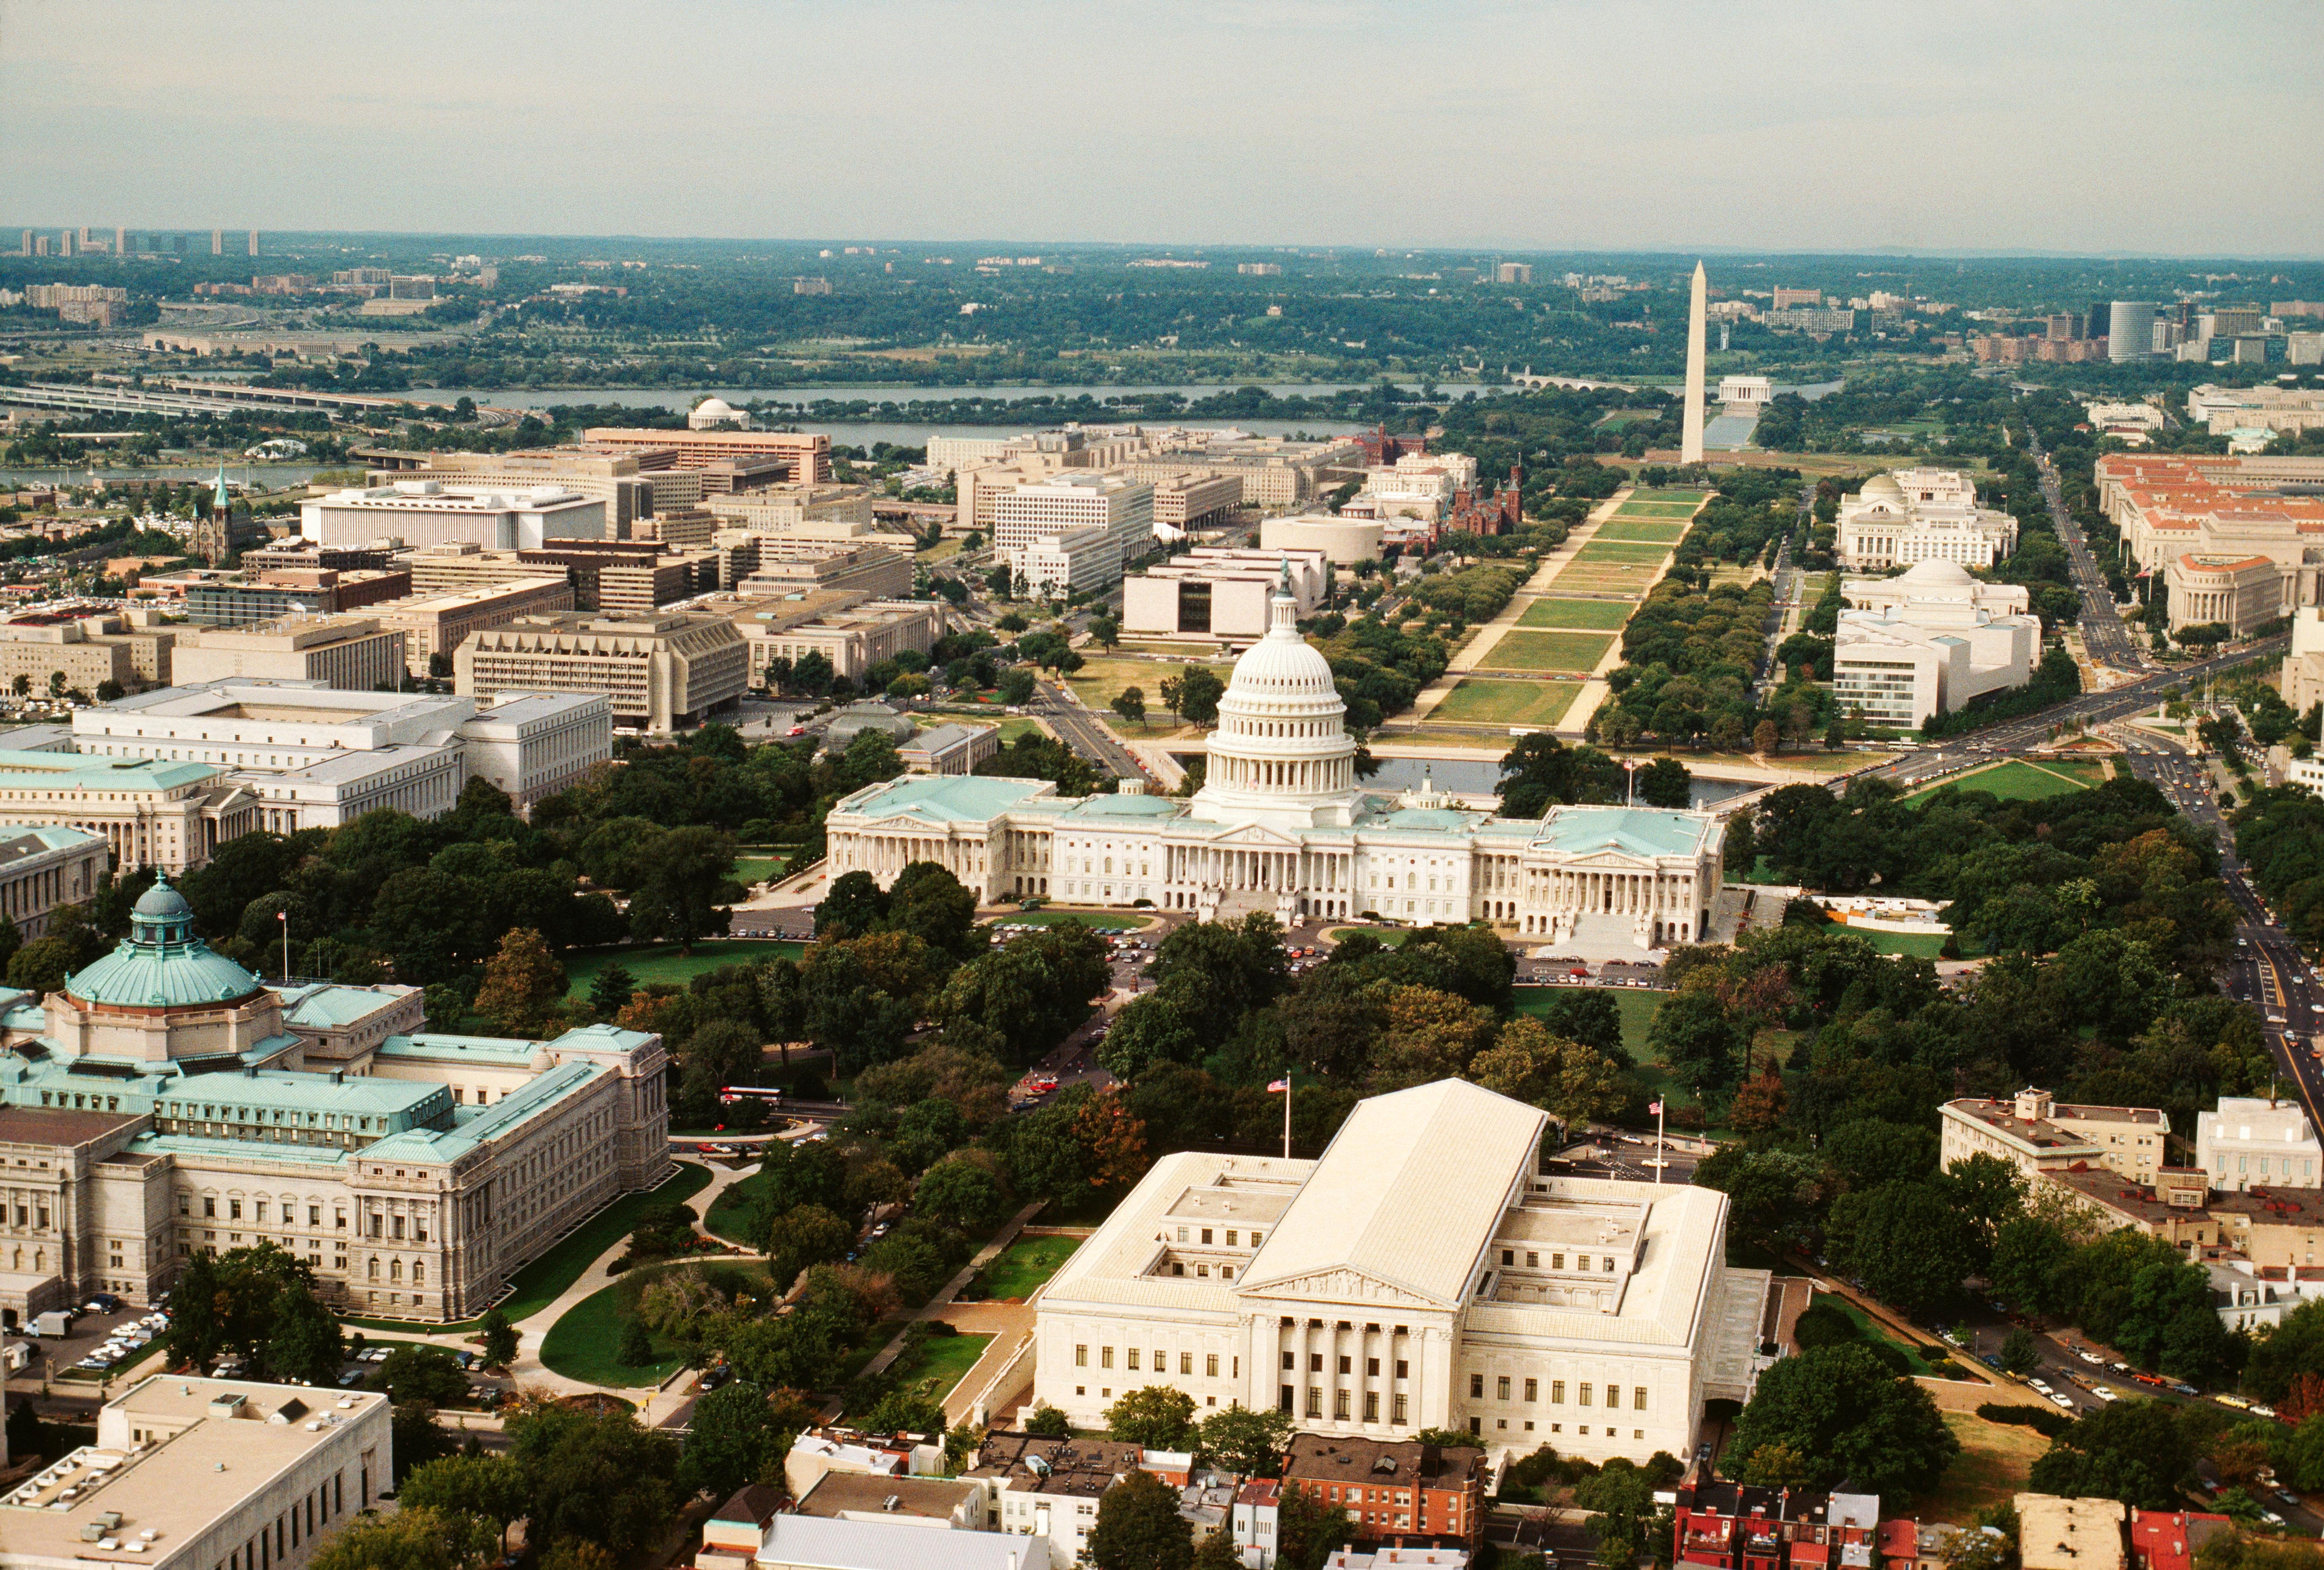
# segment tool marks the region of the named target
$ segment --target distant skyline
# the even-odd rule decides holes
[[[761,0],[668,8],[597,1],[0,0],[0,203],[18,223],[109,226],[952,243],[1011,237],[1072,243],[1592,251],[1733,251],[2312,258],[2324,253],[2323,96],[2324,7],[2243,2],[1923,5],[1820,0],[1782,5],[1609,0],[1106,5]]]

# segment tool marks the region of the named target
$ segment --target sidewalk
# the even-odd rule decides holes
[[[954,1299],[984,1266],[1012,1244],[1032,1217],[1047,1202],[1037,1199],[1025,1207],[973,1256],[972,1260],[899,1328],[888,1343],[864,1366],[858,1377],[869,1377],[886,1372],[900,1353],[911,1324],[939,1319],[950,1322]],[[833,1399],[820,1416],[824,1423],[836,1422],[844,1409],[844,1395]],[[963,1305],[962,1309],[983,1307],[980,1305]]]

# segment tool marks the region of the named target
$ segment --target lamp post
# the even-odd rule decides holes
[[[290,967],[287,905],[278,912],[278,922],[281,925],[282,948],[282,983],[287,987],[290,983]]]

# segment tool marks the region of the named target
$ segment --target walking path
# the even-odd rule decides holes
[[[874,1376],[886,1371],[899,1354],[912,1323],[940,1320],[965,1328],[964,1321],[952,1318],[954,1311],[987,1307],[983,1305],[954,1305],[953,1299],[982,1269],[1012,1243],[1031,1218],[1047,1201],[1038,1199],[1026,1206],[951,1279],[930,1300],[904,1322],[887,1344],[863,1367],[861,1377]],[[844,1397],[835,1397],[820,1415],[822,1422],[835,1422],[844,1411]],[[994,1345],[1000,1345],[1002,1337],[996,1330]]]

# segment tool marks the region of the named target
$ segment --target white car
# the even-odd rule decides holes
[[[2061,1393],[2052,1393],[2048,1398],[2054,1405],[2070,1411],[2075,1410],[2075,1404],[2070,1398]]]
[[[2082,1361],[2094,1365],[2104,1366],[2106,1360],[2096,1354],[2086,1349],[2078,1349],[2077,1354]]]
[[[2043,1380],[2036,1378],[2029,1381],[2029,1385],[2038,1392],[2046,1396],[2053,1394],[2053,1388]]]
[[[2104,1401],[2112,1402],[2119,1399],[2118,1392],[2110,1387],[2101,1386],[2092,1386],[2093,1393]]]

